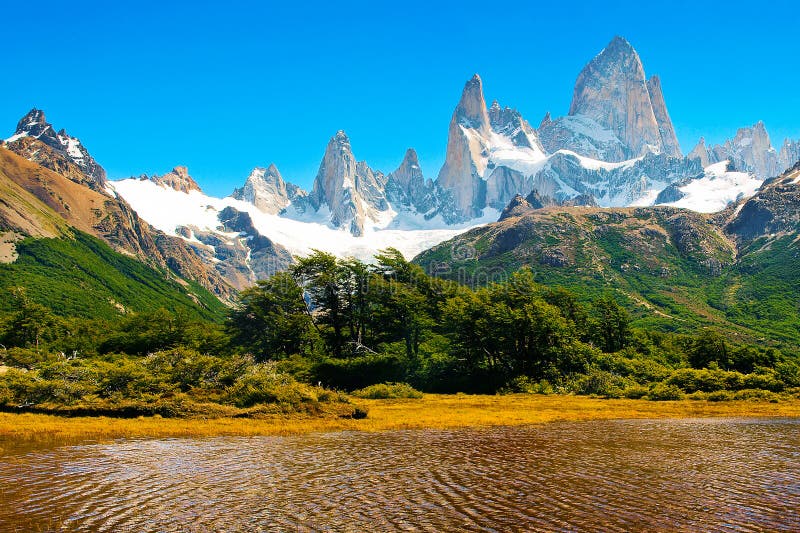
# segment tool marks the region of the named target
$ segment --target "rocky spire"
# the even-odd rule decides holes
[[[662,151],[667,155],[674,157],[682,157],[682,152],[669,115],[667,109],[662,90],[660,79],[656,74],[647,80],[647,86],[650,96],[651,102],[661,137]]]
[[[192,190],[202,192],[199,186],[189,174],[187,166],[176,166],[168,173],[161,176],[154,176],[150,179],[155,183],[162,186],[168,187],[180,192],[188,193]]]
[[[416,151],[412,148],[408,148],[399,167],[387,176],[387,196],[393,204],[398,203],[403,205],[412,206],[420,213],[425,213],[433,207],[432,188],[432,182],[425,180]]]
[[[618,36],[613,39],[605,49],[586,65],[578,77],[575,85],[573,98],[569,113],[570,116],[580,115],[588,117],[615,134],[628,149],[627,157],[640,156],[652,148],[663,150],[662,136],[652,104],[643,66],[638,54],[624,38]],[[665,107],[663,108],[664,119],[668,120]],[[672,130],[671,123],[667,128],[665,123],[665,130]]]
[[[451,220],[464,220],[478,216],[485,203],[485,184],[482,179],[488,161],[488,138],[491,128],[484,98],[481,79],[476,73],[465,85],[461,98],[452,116],[449,128],[445,162],[437,177],[437,184],[451,196],[452,204],[444,215]]]
[[[706,145],[705,138],[701,137],[698,143],[686,157],[690,160],[694,159],[699,160],[703,168],[708,167],[712,163],[710,154],[708,149]]]
[[[490,129],[490,122],[482,88],[482,81],[478,74],[475,74],[466,84],[463,90],[462,95],[453,117],[460,124],[468,128],[476,130],[483,134],[488,134]]]
[[[780,166],[784,169],[792,168],[800,159],[800,140],[794,141],[786,138],[779,154],[779,160]]]
[[[14,137],[28,136],[38,138],[49,145],[54,146],[48,140],[54,143],[57,142],[55,131],[47,121],[43,111],[36,108],[33,108],[18,122]]]
[[[386,178],[379,172],[375,172],[364,162],[357,162],[351,148],[350,141],[345,132],[340,130],[329,141],[309,198],[312,207],[317,211],[325,205],[330,209],[330,224],[334,227],[346,228],[355,236],[362,236],[367,219],[376,220],[379,211],[385,211],[389,207],[383,192],[386,184]]]

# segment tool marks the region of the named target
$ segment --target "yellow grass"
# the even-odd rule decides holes
[[[155,417],[124,419],[101,417],[78,417],[72,418],[34,414],[0,414],[0,441],[7,439],[38,439],[65,442],[80,440],[100,440],[125,437],[192,437],[234,435],[283,435],[350,430],[365,431],[380,431],[398,429],[446,428],[536,424],[557,421],[576,421],[610,419],[711,417],[800,417],[800,400],[786,400],[776,403],[749,401],[706,402],[694,401],[651,402],[643,400],[607,400],[576,396],[507,395],[503,396],[469,395],[425,395],[423,399],[385,400],[358,400],[359,404],[369,407],[369,418],[361,420],[326,418],[276,417],[265,419],[227,418],[205,419],[167,419]]]

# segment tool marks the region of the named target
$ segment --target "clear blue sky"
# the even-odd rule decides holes
[[[487,98],[518,109],[535,127],[547,110],[558,116],[567,113],[577,72],[616,34],[624,35],[639,51],[648,74],[660,74],[667,103],[684,151],[690,150],[701,134],[714,143],[733,135],[738,127],[764,120],[776,146],[787,136],[800,138],[800,43],[796,34],[796,2],[670,2],[668,8],[657,2],[433,2],[336,2],[175,2],[168,8],[155,2],[97,3],[77,1],[4,2],[1,24],[3,85],[0,89],[0,124],[3,138],[11,134],[18,119],[33,106],[44,109],[51,123],[80,138],[112,178],[164,172],[182,163],[208,192],[223,196],[242,183],[252,167],[276,163],[286,178],[310,187],[328,139],[340,128],[349,133],[356,157],[385,172],[395,169],[409,145],[418,150],[425,175],[435,177],[443,160],[449,119],[465,81],[476,71],[482,76]]]

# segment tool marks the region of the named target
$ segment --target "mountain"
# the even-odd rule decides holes
[[[569,116],[580,116],[592,120],[604,129],[613,133],[622,143],[624,159],[636,158],[652,151],[680,158],[681,153],[664,101],[660,81],[656,76],[647,81],[640,57],[628,41],[621,37],[615,37],[606,48],[584,67],[577,79],[569,112]],[[618,154],[608,154],[608,161],[622,160]]]
[[[779,152],[772,146],[770,137],[763,122],[759,122],[752,126],[740,128],[734,137],[721,144],[708,147],[702,137],[687,157],[691,159],[697,159],[705,166],[725,161],[729,161],[733,170],[740,172],[747,172],[761,180],[777,176],[792,166],[800,157],[800,141],[785,140],[784,144]]]
[[[408,256],[502,217],[503,223],[530,210],[564,207],[618,208],[660,205],[713,214],[754,195],[766,180],[800,158],[800,142],[786,141],[779,152],[772,147],[764,123],[740,129],[732,139],[714,147],[702,140],[685,158],[681,152],[658,75],[647,77],[640,55],[626,39],[617,36],[578,72],[568,114],[554,118],[548,112],[536,129],[517,110],[494,101],[488,107],[482,79],[477,74],[467,80],[450,119],[444,163],[434,180],[426,178],[415,150],[409,147],[396,169],[387,174],[356,158],[350,138],[341,130],[329,139],[309,193],[285,180],[275,164],[254,169],[228,199],[205,195],[186,167],[178,166],[163,175],[108,182],[102,169],[78,140],[54,129],[35,108],[19,122],[16,132],[5,144],[8,149],[103,197],[104,223],[91,220],[82,209],[80,228],[160,268],[167,265],[181,276],[194,279],[217,294],[247,286],[293,263],[294,257],[317,249],[367,260],[380,248],[396,247]]]
[[[408,210],[415,210],[419,213],[426,213],[435,207],[435,202],[433,182],[425,179],[416,152],[413,148],[408,148],[399,167],[387,176],[386,192],[387,198],[393,206],[398,206]]]
[[[784,143],[781,148],[779,155],[779,163],[781,168],[788,169],[792,167],[793,163],[800,160],[800,140],[793,141],[789,139],[785,139]]]
[[[800,312],[795,297],[800,287],[800,250],[800,162],[783,175],[766,181],[752,197],[740,199],[720,213],[706,214],[670,207],[651,207],[600,209],[589,207],[537,207],[528,199],[517,197],[508,205],[501,220],[469,231],[422,253],[413,260],[431,273],[472,285],[503,281],[518,268],[531,267],[540,283],[577,288],[590,299],[610,291],[642,309],[653,327],[668,330],[693,331],[702,326],[726,324],[756,339],[764,335],[796,343],[800,340]]]
[[[84,183],[74,180],[21,157],[8,149],[0,148],[0,179],[3,185],[0,200],[0,223],[3,229],[25,236],[57,237],[65,235],[63,227],[69,227],[101,239],[116,251],[138,259],[153,268],[163,271],[169,276],[194,282],[226,300],[232,297],[232,289],[226,282],[207,267],[183,240],[155,230],[136,213],[127,202],[109,192],[94,190]],[[40,153],[46,145],[42,141],[19,139],[34,146],[38,144]],[[47,206],[47,210],[42,210],[41,205]],[[60,221],[52,217],[54,212]],[[50,162],[59,162],[58,158]]]
[[[251,203],[265,213],[278,214],[293,202],[303,199],[308,193],[292,183],[285,182],[277,167],[273,164],[266,168],[256,167],[248,177],[243,187],[235,190],[231,196],[236,199]]]
[[[365,162],[356,160],[351,148],[350,141],[344,131],[339,131],[328,143],[311,192],[308,197],[308,204],[317,213],[324,212],[329,213],[329,222],[333,227],[345,228],[355,236],[363,236],[367,223],[380,223],[382,214],[390,209],[384,193],[386,178],[382,173],[373,171]]]
[[[22,158],[6,149],[0,147],[0,290],[4,292],[16,287],[23,287],[28,297],[61,315],[109,318],[130,312],[155,310],[161,307],[207,318],[221,318],[225,306],[200,283],[220,280],[211,276],[203,278],[204,265],[183,245],[183,241],[153,232],[128,208],[127,213],[112,199]],[[4,296],[0,301],[0,310],[9,311],[13,301]],[[230,297],[230,292],[224,291],[219,296]]]
[[[15,133],[6,140],[7,148],[29,159],[55,171],[60,171],[59,165],[64,165],[64,159],[78,167],[85,178],[79,180],[95,190],[102,190],[106,185],[106,172],[94,159],[78,139],[70,136],[62,129],[57,134],[52,125],[47,122],[44,112],[34,108],[19,121]],[[41,145],[30,141],[37,140],[49,148],[41,151]]]

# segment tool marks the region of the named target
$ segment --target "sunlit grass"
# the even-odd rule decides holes
[[[665,402],[621,399],[611,400],[577,396],[548,395],[426,395],[421,399],[372,400],[356,399],[357,403],[370,409],[368,418],[359,420],[330,417],[276,416],[261,419],[239,418],[171,418],[147,417],[128,419],[101,417],[64,417],[36,414],[0,414],[0,440],[28,439],[67,442],[118,438],[179,437],[282,435],[350,430],[363,431],[379,431],[401,429],[476,427],[498,425],[520,425],[562,421],[650,418],[723,417],[800,417],[800,400],[787,400],[776,403],[761,401],[706,402],[689,400]]]

